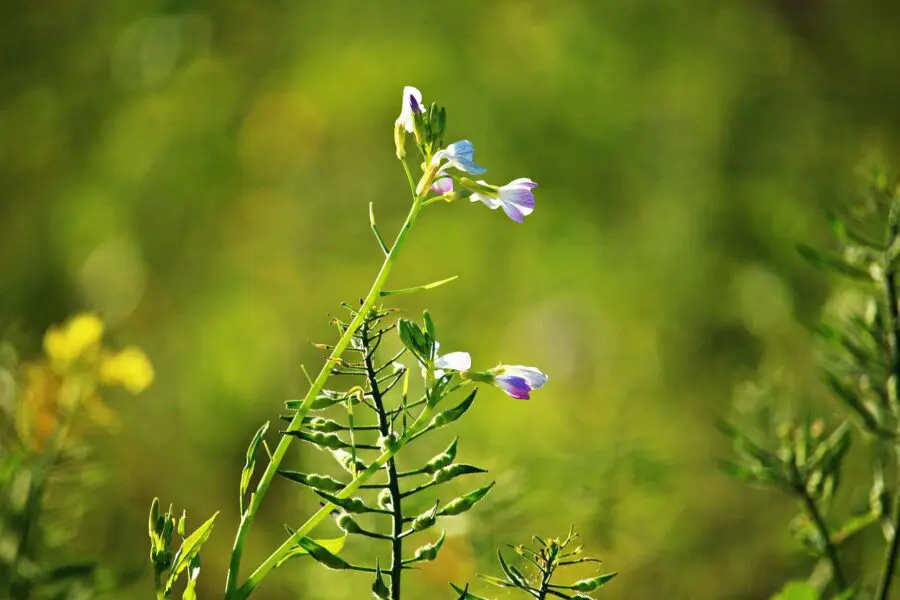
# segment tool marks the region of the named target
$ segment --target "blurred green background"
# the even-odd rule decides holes
[[[437,206],[420,220],[391,282],[399,288],[459,273],[458,283],[400,303],[411,315],[430,307],[447,349],[469,349],[480,366],[512,361],[538,365],[552,377],[547,389],[524,403],[487,389],[460,427],[461,459],[489,467],[501,485],[453,532],[438,561],[409,577],[411,598],[451,597],[445,583],[495,571],[492,547],[580,527],[586,547],[622,575],[600,594],[605,598],[766,599],[787,578],[805,576],[809,566],[786,532],[795,506],[777,493],[748,490],[717,472],[714,458],[729,455],[712,419],[729,413],[735,386],[759,373],[785,372],[799,389],[819,394],[807,328],[821,313],[831,283],[796,257],[795,242],[824,243],[828,236],[820,208],[857,195],[859,168],[875,150],[890,158],[896,152],[900,122],[900,5],[894,2],[833,3],[822,0],[655,1],[301,2],[132,0],[124,2],[6,0],[0,21],[0,300],[4,320],[20,323],[22,354],[37,354],[43,329],[84,308],[102,312],[117,344],[140,343],[157,367],[157,382],[144,396],[114,400],[124,426],[103,451],[109,476],[76,550],[101,554],[109,566],[145,573],[127,597],[150,597],[145,515],[153,495],[187,509],[195,525],[218,508],[223,512],[206,552],[200,597],[219,595],[238,511],[236,491],[247,442],[261,422],[277,416],[282,401],[305,393],[301,364],[318,369],[320,354],[307,343],[334,339],[327,316],[366,292],[381,259],[366,222],[367,203],[374,202],[382,229],[390,237],[407,209],[406,181],[394,155],[391,130],[405,83],[449,108],[448,139],[470,138],[493,183],[527,175],[539,182],[537,210],[522,227],[479,205]],[[367,595],[369,577],[340,575],[300,561],[279,570],[261,588],[258,598],[359,598]],[[301,523],[315,504],[309,494],[278,481],[251,537],[248,567],[281,541],[283,523]],[[294,450],[290,465],[300,469],[305,455]],[[417,451],[429,457],[446,439]]]

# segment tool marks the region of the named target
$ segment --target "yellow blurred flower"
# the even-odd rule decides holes
[[[155,374],[152,364],[142,350],[136,346],[132,346],[114,354],[109,355],[103,358],[99,367],[99,382],[109,385],[121,385],[133,394],[139,394],[153,382]]]
[[[99,350],[104,328],[102,321],[95,314],[83,313],[75,316],[60,327],[51,327],[44,336],[44,349],[54,368],[61,372],[70,368],[74,363],[83,358],[89,360],[95,356]]]

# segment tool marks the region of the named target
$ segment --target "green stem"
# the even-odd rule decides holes
[[[885,295],[888,306],[888,329],[890,358],[890,376],[888,380],[888,396],[893,408],[900,395],[900,306],[898,306],[896,272],[890,250],[900,234],[900,214],[898,214],[898,199],[894,199],[888,218],[886,249],[884,259],[885,285]],[[892,516],[893,528],[891,538],[886,551],[876,600],[887,600],[895,571],[900,542],[900,494],[895,489],[893,512]],[[895,446],[895,458],[900,472],[900,446]]]
[[[399,483],[399,479],[394,458],[387,460],[386,468],[392,513],[391,558],[390,575],[391,579],[390,594],[392,600],[401,600],[402,559],[403,540],[401,535],[403,531],[402,497]],[[373,359],[374,348],[372,348],[368,334],[368,325],[362,329],[363,347],[366,351],[365,364],[372,400],[377,412],[378,424],[381,436],[386,439],[391,435],[392,429],[389,416],[385,409],[382,392],[378,384],[377,374]]]
[[[794,490],[800,497],[807,512],[823,541],[825,558],[830,564],[835,585],[839,594],[846,589],[846,580],[838,558],[837,552],[835,547],[831,540],[830,531],[814,501],[807,492],[805,488],[799,486]]]
[[[331,373],[332,367],[341,356],[350,343],[352,338],[363,323],[367,313],[374,307],[387,281],[397,256],[421,208],[422,197],[416,196],[407,216],[369,291],[357,313],[333,349],[311,386],[288,426],[287,431],[298,430],[316,398],[323,389]],[[238,592],[240,567],[244,547],[250,526],[293,440],[293,436],[283,435],[275,449],[245,512],[242,516],[234,542],[226,583],[225,599],[244,598],[249,592],[244,593]],[[409,178],[413,179],[405,160],[403,162]],[[362,483],[359,476],[353,482]],[[240,590],[253,582],[249,581]],[[258,579],[250,589],[258,583]]]
[[[276,549],[251,575],[248,579],[232,596],[240,600],[248,597],[255,589],[266,575],[277,566],[280,562],[302,538],[307,536],[318,524],[328,516],[336,506],[330,503],[326,503]],[[426,407],[411,426],[407,435],[402,438],[396,446],[388,449],[335,496],[340,499],[348,498],[364,483],[385,466],[390,459],[407,443],[413,439],[421,428],[426,427],[431,419],[434,410],[430,407]]]

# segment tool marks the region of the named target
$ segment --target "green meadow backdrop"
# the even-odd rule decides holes
[[[482,366],[511,361],[539,365],[552,379],[531,401],[517,401],[487,388],[458,429],[461,459],[490,468],[499,485],[472,513],[454,523],[440,558],[409,578],[411,598],[451,598],[447,583],[495,571],[493,547],[578,526],[588,551],[621,575],[599,594],[605,598],[767,599],[788,578],[804,577],[810,567],[786,531],[795,505],[775,492],[750,490],[719,473],[714,461],[730,452],[712,422],[731,413],[735,390],[758,375],[777,376],[827,411],[834,407],[818,383],[809,329],[828,304],[836,282],[805,265],[794,243],[826,244],[829,236],[821,208],[856,198],[867,164],[900,148],[900,4],[886,0],[836,4],[819,0],[650,1],[534,0],[334,2],[7,0],[0,9],[0,306],[24,357],[37,355],[45,327],[85,308],[102,313],[116,345],[140,344],[155,365],[157,380],[143,396],[110,398],[122,424],[100,452],[106,476],[73,548],[137,578],[125,597],[151,597],[145,513],[153,496],[187,509],[194,526],[221,508],[214,536],[205,548],[200,598],[219,595],[238,513],[237,486],[247,444],[261,421],[277,418],[283,402],[306,392],[301,365],[318,369],[321,354],[308,343],[335,339],[327,318],[365,293],[381,261],[367,224],[367,203],[374,202],[383,232],[392,236],[407,208],[406,179],[393,153],[392,128],[407,83],[449,108],[448,139],[471,138],[495,182],[527,175],[539,182],[537,211],[522,225],[468,202],[429,209],[419,222],[392,280],[397,288],[458,274],[460,282],[399,302],[412,316],[429,307],[448,349],[468,349]],[[260,589],[258,598],[358,599],[368,594],[369,577],[329,572],[306,560],[279,569]],[[311,494],[277,481],[252,534],[245,564],[257,561],[283,539],[282,523],[300,523],[317,506]],[[868,559],[863,539],[846,551],[856,562]],[[296,467],[316,458],[295,448],[289,463]],[[408,450],[433,455],[438,445]]]

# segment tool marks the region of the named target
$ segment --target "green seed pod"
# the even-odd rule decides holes
[[[443,544],[446,536],[445,532],[442,532],[438,540],[433,543],[427,544],[417,549],[414,554],[412,561],[417,562],[432,561],[436,559],[437,555]]]
[[[460,514],[469,510],[490,491],[496,482],[493,482],[481,488],[475,490],[463,496],[456,498],[444,506],[437,514],[437,516],[451,516]]]
[[[382,489],[379,493],[377,499],[377,505],[381,508],[385,510],[392,510],[393,506],[390,491],[387,489]]]
[[[573,590],[581,592],[587,592],[592,591],[607,583],[615,577],[617,573],[614,572],[606,574],[600,575],[596,577],[580,580],[568,587]]]
[[[339,491],[343,489],[346,484],[336,479],[326,475],[316,474],[306,474],[301,472],[282,470],[276,472],[283,477],[290,480],[312,488],[328,491]]]
[[[470,474],[484,473],[488,471],[468,464],[452,464],[437,471],[431,480],[436,484],[441,484],[460,476]]]
[[[349,534],[358,534],[362,532],[362,528],[355,522],[348,512],[341,511],[336,518],[336,524],[344,531]]]
[[[436,521],[438,504],[436,503],[432,509],[425,513],[421,514],[414,519],[412,523],[412,529],[415,531],[423,531],[433,526]]]
[[[382,574],[378,560],[376,558],[376,567],[375,580],[372,586],[372,591],[375,598],[379,600],[389,600],[390,596],[390,591],[383,579]]]
[[[318,490],[313,491],[328,502],[343,509],[348,513],[361,514],[373,512],[378,512],[375,508],[369,506],[362,500],[358,498],[339,498],[331,494]]]
[[[423,468],[424,471],[429,474],[434,474],[439,470],[451,464],[457,455],[458,443],[458,438],[454,438],[450,445],[447,449],[430,460]]]

